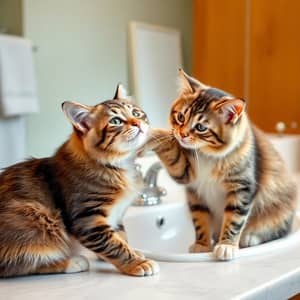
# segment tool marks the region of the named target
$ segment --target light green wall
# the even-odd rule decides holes
[[[7,33],[15,35],[22,35],[22,0],[0,0],[0,29],[4,29],[3,28],[7,29]]]
[[[60,109],[62,100],[76,100],[83,103],[92,104],[111,98],[114,92],[116,84],[120,81],[128,86],[128,53],[127,48],[128,22],[134,20],[170,26],[180,29],[183,35],[184,60],[186,69],[189,71],[191,67],[192,13],[192,0],[51,0],[24,0],[24,34],[38,47],[38,51],[35,55],[40,99],[41,113],[28,117],[27,128],[28,137],[27,154],[39,157],[52,154],[54,150],[65,140],[72,130]]]

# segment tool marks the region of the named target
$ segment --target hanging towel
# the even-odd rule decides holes
[[[37,112],[39,109],[33,60],[32,46],[29,40],[19,37],[4,34],[0,34],[0,110],[2,116],[7,117]]]
[[[8,167],[8,166],[24,160],[26,157],[25,153],[26,137],[26,128],[25,124],[26,118],[25,116],[18,116],[14,117],[0,119],[0,174],[2,168]]]

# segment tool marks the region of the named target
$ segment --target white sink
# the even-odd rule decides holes
[[[286,163],[287,167],[290,171],[290,172],[295,173],[300,172],[300,135],[293,135],[283,134],[285,135],[268,134],[267,136],[277,150],[279,152]]]
[[[188,208],[185,202],[185,196],[184,187],[175,183],[167,174],[165,170],[159,171],[158,181],[158,185],[167,188],[167,196],[162,198],[163,204],[157,206],[147,207],[130,207],[124,218],[124,223],[128,236],[129,244],[133,247],[144,253],[148,257],[156,260],[184,262],[193,261],[208,261],[214,259],[211,253],[200,253],[196,254],[188,253],[188,248],[194,241],[194,230]],[[284,135],[281,137],[274,135],[268,135],[271,141],[286,162],[289,170],[294,174],[298,187],[298,194],[299,204],[298,209],[300,209],[300,135]],[[273,253],[294,244],[300,243],[300,214],[296,215],[292,233],[287,237],[260,245],[254,247],[241,249],[239,255],[240,257],[267,254]],[[145,172],[152,164],[158,160],[155,156],[143,157],[138,161],[142,166],[142,171]]]
[[[147,257],[161,261],[186,262],[209,261],[214,259],[211,253],[188,253],[188,248],[194,241],[194,230],[189,213],[188,208],[182,200],[177,202],[167,203],[151,207],[131,207],[128,211],[124,219],[124,224],[128,235],[128,239],[130,246],[144,253]],[[240,249],[240,257],[268,254],[269,255],[295,244],[300,242],[300,215],[297,215],[294,222],[293,231],[290,235],[284,238],[253,247],[249,248]],[[176,193],[179,197],[183,195]],[[171,197],[176,195],[174,194],[168,196]]]

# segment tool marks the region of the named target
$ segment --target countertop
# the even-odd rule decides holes
[[[119,273],[111,266],[105,263],[91,260],[91,271],[85,273],[53,275],[30,276],[10,279],[4,279],[0,281],[0,299],[6,300],[19,299],[25,300],[30,299],[73,299],[87,299],[124,300],[128,299],[159,300],[218,299],[285,299],[300,292],[300,244],[278,254],[240,259],[230,262],[169,263],[160,263],[161,270],[160,274],[152,277],[130,277]]]
[[[91,259],[91,268],[89,272],[73,274],[30,276],[0,280],[0,299],[7,300],[20,299],[24,300],[45,299],[69,299],[75,300],[79,299],[130,300],[135,299],[150,300],[168,300],[211,299],[217,300],[226,299],[286,299],[300,292],[300,242],[281,251],[254,257],[245,257],[229,262],[218,262],[214,261],[194,263],[172,263],[160,262],[161,273],[152,277],[132,277],[120,274],[109,264]],[[300,175],[297,179],[300,188]]]

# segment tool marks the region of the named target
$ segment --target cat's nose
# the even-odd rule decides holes
[[[131,127],[132,126],[140,127],[140,123],[136,120],[131,120],[130,123]]]
[[[180,134],[181,138],[183,138],[188,137],[188,133],[184,132],[181,131]]]

